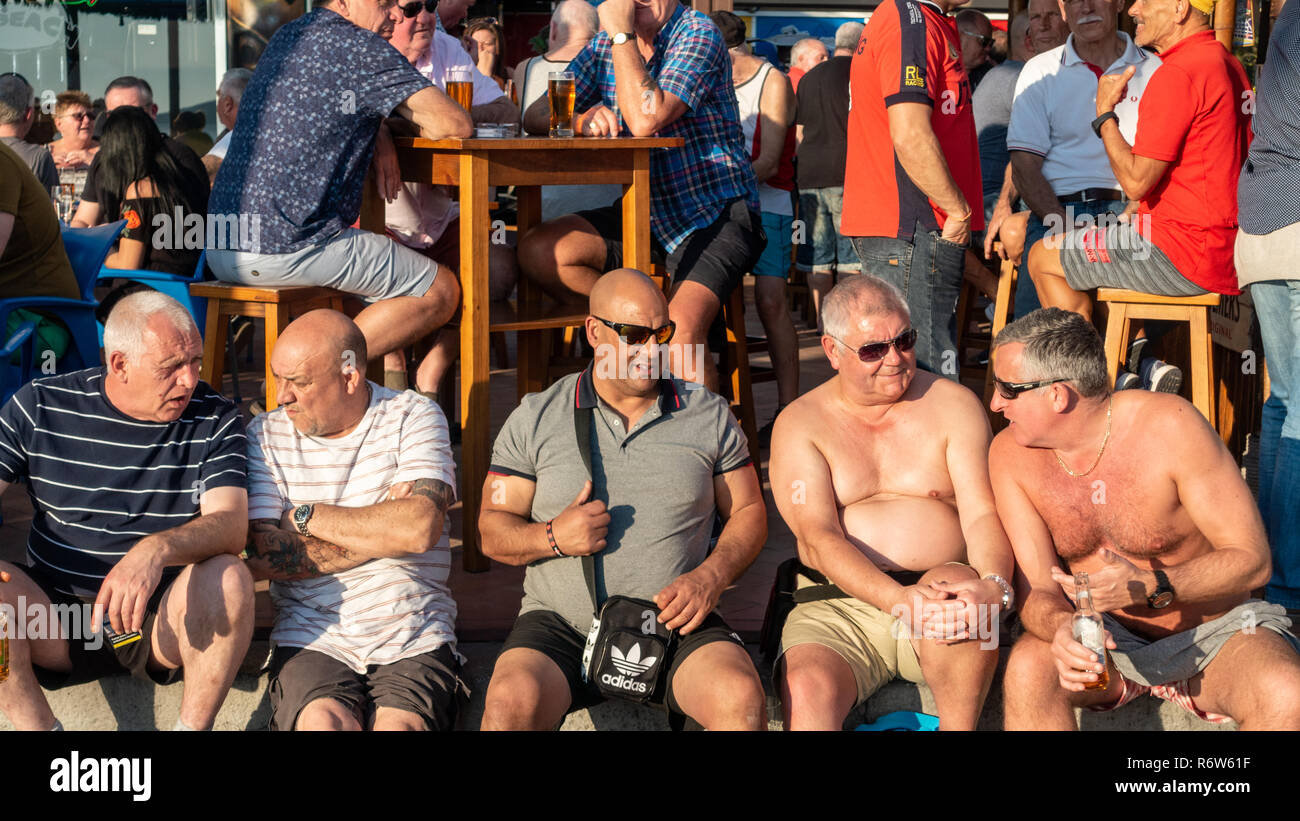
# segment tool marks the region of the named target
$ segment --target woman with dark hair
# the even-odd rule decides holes
[[[480,72],[494,81],[504,92],[507,79],[503,66],[502,52],[504,45],[503,31],[496,18],[475,18],[467,22],[462,37],[462,43]]]
[[[120,269],[146,269],[188,276],[193,274],[204,246],[204,225],[209,190],[207,180],[178,164],[164,148],[163,138],[152,117],[142,109],[132,106],[120,106],[107,114],[100,144],[98,185],[101,209],[107,221],[126,218],[127,224],[116,249],[105,262],[105,267]]]

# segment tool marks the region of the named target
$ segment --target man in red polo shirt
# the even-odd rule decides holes
[[[1027,263],[1044,306],[1070,309],[1090,318],[1092,305],[1087,290],[1098,287],[1112,287],[1168,296],[1191,296],[1210,292],[1238,294],[1232,249],[1237,228],[1237,182],[1249,145],[1249,82],[1240,63],[1214,39],[1210,21],[1215,0],[1136,0],[1129,13],[1137,20],[1136,43],[1158,51],[1163,64],[1150,78],[1140,101],[1136,138],[1131,148],[1121,134],[1113,108],[1124,97],[1133,69],[1099,78],[1094,127],[1104,144],[1112,168],[1127,197],[1138,205],[1129,222],[1101,225],[1045,238],[1031,249]]]
[[[851,238],[866,271],[894,283],[906,295],[912,327],[917,330],[917,365],[956,380],[958,368],[954,339],[955,313],[970,232],[983,229],[983,208],[972,211],[970,203],[982,203],[978,148],[971,103],[971,87],[962,62],[957,30],[947,15],[961,0],[886,0],[871,15],[851,65],[848,140],[841,233]]]

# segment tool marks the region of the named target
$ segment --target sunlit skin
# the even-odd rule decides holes
[[[436,26],[434,13],[426,11],[422,0],[411,0],[407,3],[401,3],[400,6],[415,5],[421,10],[414,16],[408,19],[402,12],[398,14],[389,43],[414,64],[419,57],[428,53]]]
[[[602,376],[596,383],[598,392],[604,395],[608,393],[619,398],[650,397],[658,393],[658,379],[667,374],[658,374],[652,366],[656,360],[662,360],[662,347],[652,340],[642,345],[626,345],[615,331],[599,321],[596,316],[614,322],[659,329],[669,321],[668,304],[661,290],[632,269],[618,269],[603,276],[593,288],[590,299],[592,315],[586,320],[587,339],[596,352],[596,367]],[[612,363],[604,357],[617,357]]]
[[[337,0],[330,8],[357,26],[378,35],[386,40],[391,38],[399,13],[396,0]]]
[[[322,349],[320,339],[341,339],[350,329],[351,324],[342,314],[323,310],[310,312],[292,323],[278,339],[271,360],[272,371],[276,378],[277,401],[298,431],[307,436],[334,438],[350,433],[359,422],[370,399],[370,391],[363,372],[364,358],[353,352],[341,351],[333,344]]]
[[[1028,35],[1032,43],[1035,54],[1039,54],[1063,44],[1069,32],[1056,0],[1030,0],[1028,5],[1029,19],[1029,28]]]
[[[144,353],[132,361],[119,351],[106,351],[107,361],[105,388],[108,400],[125,415],[142,421],[171,422],[180,418],[188,404],[198,383],[202,357],[202,341],[195,327],[180,330],[161,314],[154,314],[147,322],[144,329]]]
[[[72,105],[60,116],[55,119],[55,125],[61,135],[60,139],[50,143],[49,148],[56,163],[69,165],[78,163],[87,164],[97,149],[92,140],[93,134],[94,116],[83,105]]]

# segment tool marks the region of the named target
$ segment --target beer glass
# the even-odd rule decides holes
[[[463,67],[453,67],[448,70],[445,77],[446,93],[465,110],[469,112],[472,108],[473,94],[473,81],[470,69]]]
[[[549,72],[548,81],[548,93],[550,117],[550,126],[549,133],[551,137],[572,137],[575,96],[575,88],[574,75],[572,71]]]

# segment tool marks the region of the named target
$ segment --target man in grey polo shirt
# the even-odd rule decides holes
[[[640,271],[621,269],[603,275],[592,289],[585,332],[597,355],[591,367],[525,399],[508,419],[496,442],[479,522],[484,554],[510,565],[527,564],[521,613],[495,666],[487,695],[482,729],[546,729],[556,727],[568,711],[599,701],[598,693],[582,681],[581,662],[593,611],[579,556],[594,555],[597,593],[601,600],[616,594],[652,600],[660,609],[659,621],[680,634],[667,658],[667,688],[662,700],[674,723],[688,717],[708,729],[762,729],[765,725],[765,698],[758,675],[742,643],[714,610],[720,595],[755,559],[766,537],[766,513],[746,440],[721,397],[668,375],[659,379],[654,364],[674,329],[663,292]],[[593,408],[590,480],[577,447],[574,425],[575,410]],[[710,543],[715,514],[726,522],[711,552]]]

